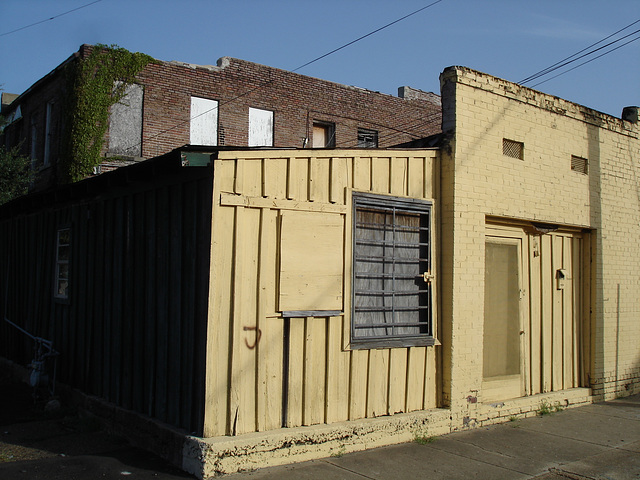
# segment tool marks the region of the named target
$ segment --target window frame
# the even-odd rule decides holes
[[[335,148],[336,144],[336,124],[332,122],[317,120],[312,121],[312,148]],[[329,138],[328,141],[325,141],[325,145],[321,147],[315,145],[315,139],[313,134],[316,127],[324,129],[326,133],[325,139]]]
[[[71,250],[72,230],[70,225],[59,227],[56,231],[56,241],[54,275],[53,295],[55,300],[61,302],[69,302],[70,280]],[[64,294],[60,294],[60,284],[61,280],[67,280],[67,286]],[[60,270],[61,265],[67,265],[67,277],[65,278],[61,277]],[[68,232],[68,243],[61,243],[61,235],[64,231]],[[61,259],[61,247],[67,247],[68,250],[66,259]]]
[[[435,234],[433,222],[434,214],[433,202],[429,200],[352,191],[351,226],[351,270],[350,315],[349,336],[351,349],[394,348],[418,346],[429,346],[438,344],[435,333],[436,317],[436,290],[434,270],[434,242]],[[421,267],[426,267],[424,272],[426,289],[422,292],[425,296],[425,305],[419,304],[419,308],[424,309],[425,320],[420,320],[414,324],[427,330],[418,334],[409,335],[405,334],[388,334],[360,337],[356,335],[356,321],[359,311],[356,305],[356,280],[358,261],[356,257],[357,253],[357,234],[358,210],[371,208],[389,212],[396,211],[419,214],[427,227],[420,227],[420,231],[424,231],[425,239],[421,238],[418,245],[426,244],[426,257],[425,261],[418,260]],[[418,286],[415,292],[418,296],[421,290]]]
[[[357,143],[358,148],[378,148],[379,144],[379,131],[375,130],[363,128],[358,128],[358,133],[357,131],[358,136]],[[361,137],[365,136],[371,136],[373,140],[369,141],[365,139],[361,140]]]

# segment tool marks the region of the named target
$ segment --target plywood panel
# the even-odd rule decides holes
[[[581,238],[573,238],[572,241],[572,273],[573,277],[572,288],[573,298],[571,323],[573,331],[573,350],[574,354],[573,371],[573,387],[581,386],[582,345],[581,344],[582,333],[580,327],[583,321],[582,316],[582,264],[581,260],[582,254],[582,243]]]
[[[280,257],[281,261],[280,274],[279,311],[299,311],[342,310],[343,292],[343,248],[344,219],[342,215],[307,212],[287,211],[282,213],[280,245]]]

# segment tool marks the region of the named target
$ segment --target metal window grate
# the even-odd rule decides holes
[[[588,174],[588,159],[572,155],[571,158],[571,170],[575,171],[582,174]]]
[[[513,158],[524,160],[524,145],[522,142],[512,141],[514,140],[503,139],[503,155]]]
[[[352,306],[352,340],[368,348],[372,342],[382,345],[388,342],[414,342],[432,336],[431,316],[431,284],[425,280],[424,273],[431,269],[430,226],[431,205],[426,202],[407,201],[403,199],[381,197],[368,194],[356,194],[354,198],[354,216]]]

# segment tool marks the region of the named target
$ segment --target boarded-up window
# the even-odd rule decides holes
[[[195,145],[217,146],[218,111],[218,101],[196,97],[191,97],[190,128],[190,144]]]
[[[69,270],[70,248],[71,232],[70,228],[62,228],[57,231],[56,256],[55,276],[54,297],[61,299],[67,299],[69,295]]]
[[[126,86],[125,94],[122,99],[111,107],[109,126],[109,153],[114,154],[132,156],[141,156],[142,146],[142,122],[143,100],[143,86],[135,84],[131,84]],[[121,83],[117,82],[116,87]]]
[[[353,237],[352,324],[351,332],[353,347],[394,346],[424,345],[433,343],[432,318],[431,249],[431,204],[424,201],[364,194],[353,194]]]
[[[344,220],[342,215],[325,213],[290,211],[284,211],[281,218],[279,310],[294,316],[324,315],[320,312],[329,312],[334,315],[343,310],[343,282]],[[296,314],[291,312],[305,312]]]
[[[248,142],[248,146],[273,146],[273,112],[271,111],[254,108],[249,108],[249,121]]]
[[[313,127],[313,148],[335,147],[335,126],[333,123],[323,122],[314,122]]]

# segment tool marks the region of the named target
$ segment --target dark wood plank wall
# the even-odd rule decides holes
[[[203,419],[205,347],[210,246],[212,178],[208,169],[206,174],[189,171],[183,176],[172,175],[164,179],[155,178],[153,184],[120,186],[99,197],[61,206],[51,206],[0,221],[0,294],[2,314],[31,333],[53,341],[60,354],[57,367],[58,380],[122,406],[201,435]],[[68,302],[56,301],[53,296],[57,228],[71,226],[70,292]],[[33,359],[33,342],[4,321],[0,321],[0,355],[26,366]]]

